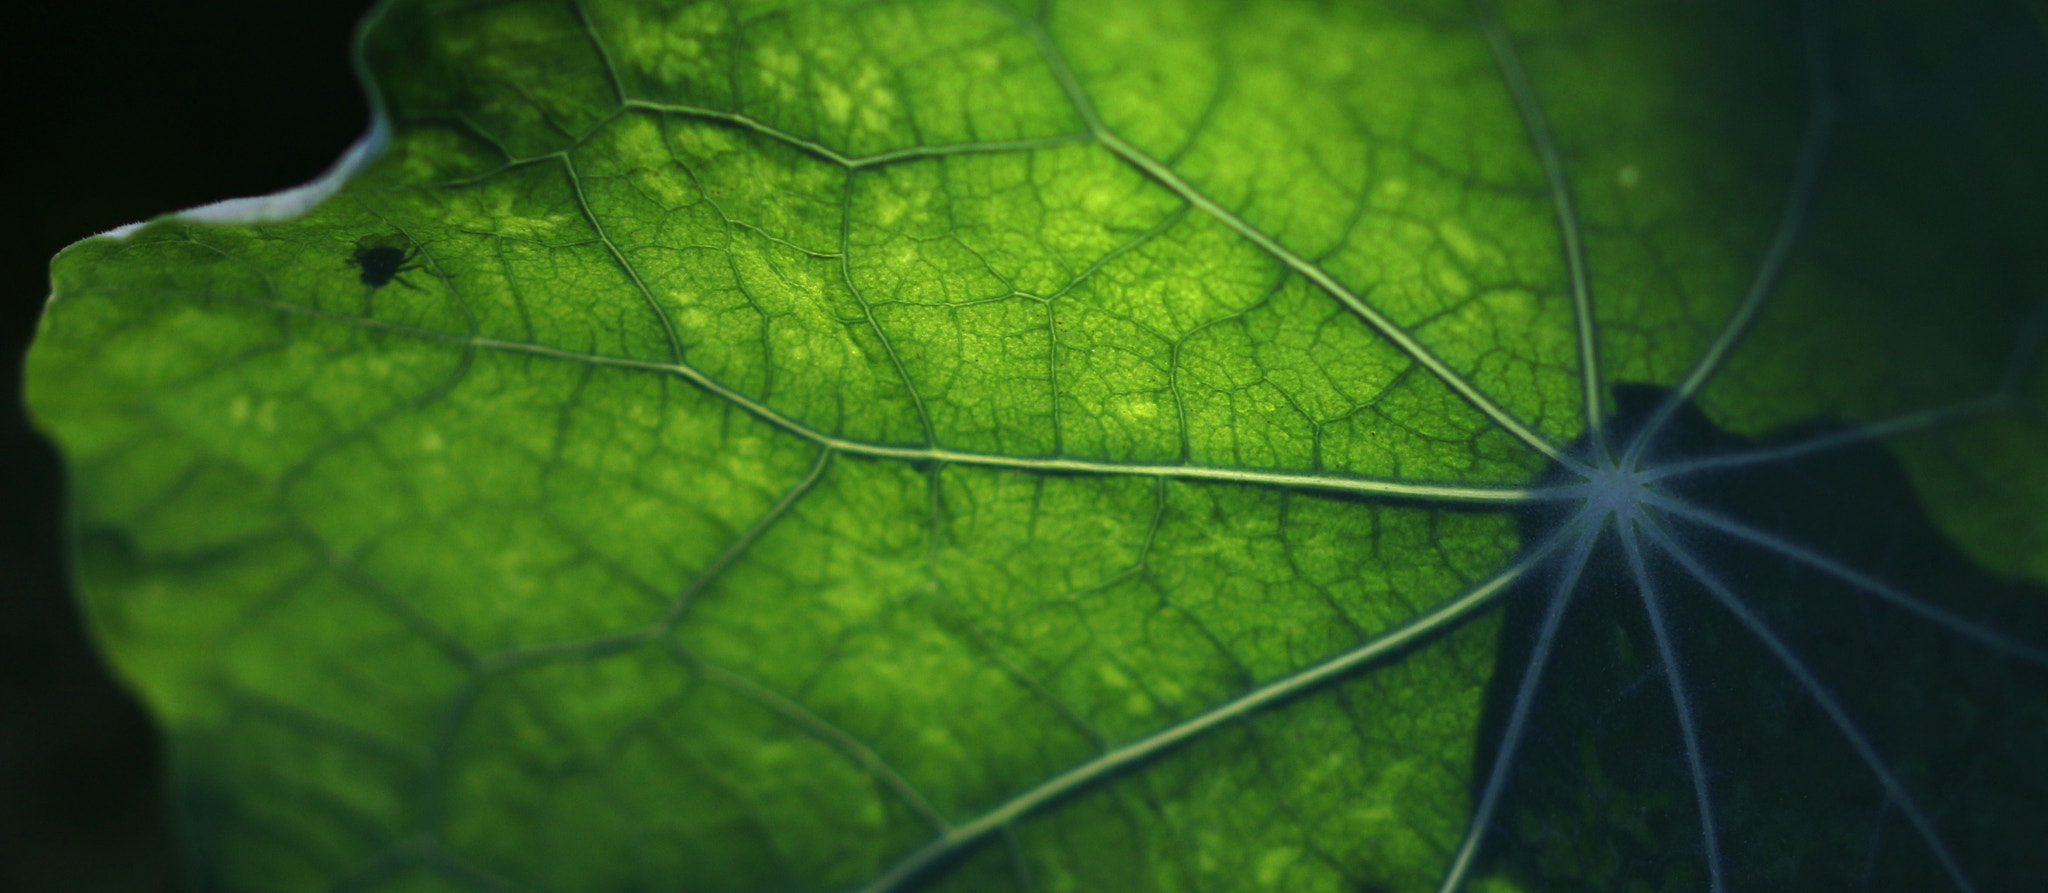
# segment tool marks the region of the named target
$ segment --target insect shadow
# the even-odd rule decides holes
[[[418,261],[420,244],[401,234],[391,233],[366,236],[356,240],[353,252],[344,262],[348,265],[358,268],[360,281],[373,291],[395,282],[409,289],[419,290],[418,286],[407,280],[403,274],[427,269]],[[429,275],[440,275],[429,270]]]
[[[1687,551],[1731,585],[1812,670],[1925,813],[1979,890],[2048,889],[2048,850],[2037,841],[2048,807],[2048,676],[1777,553],[1693,527],[1674,527]],[[1482,874],[1506,874],[1526,891],[1706,891],[1709,872],[1683,741],[1653,633],[1618,538],[1610,530],[1593,553],[1555,639],[1506,790],[1481,850]],[[1648,567],[1671,619],[1676,655],[1691,696],[1730,890],[1952,890],[1955,886],[1842,733],[1754,635],[1670,559]],[[2048,589],[1986,573],[1930,521],[1904,469],[1880,443],[1865,443],[1793,458],[1671,479],[1673,495],[1881,577],[1904,590],[2029,642],[2048,642]],[[1493,766],[1558,570],[1523,583],[1510,595],[1485,703],[1475,767]],[[1723,431],[1687,403],[1655,445],[1660,456],[1681,459],[1815,437],[1829,427],[1810,427],[1757,442]],[[1661,387],[1617,386],[1615,436],[1625,440],[1669,393]],[[1549,507],[1521,518],[1526,543],[1555,535],[1565,512]]]

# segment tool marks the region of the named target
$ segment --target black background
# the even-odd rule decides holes
[[[49,445],[29,427],[20,405],[21,361],[48,291],[47,260],[65,245],[109,228],[213,200],[275,191],[316,177],[363,131],[368,112],[349,66],[349,37],[370,0],[210,0],[206,4],[58,2],[11,5],[0,40],[6,97],[6,165],[0,202],[0,304],[4,308],[4,362],[0,362],[0,474],[4,474],[4,535],[0,535],[0,891],[175,891],[183,887],[160,795],[162,753],[149,722],[101,665],[72,602],[61,551],[62,471]]]

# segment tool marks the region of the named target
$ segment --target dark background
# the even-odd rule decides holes
[[[0,197],[0,405],[0,497],[6,501],[0,539],[0,891],[174,891],[182,889],[173,839],[160,798],[162,749],[148,720],[101,665],[72,600],[61,550],[62,471],[49,445],[29,427],[20,405],[21,361],[48,291],[47,260],[65,245],[109,228],[218,199],[270,192],[312,179],[334,161],[364,128],[368,112],[349,65],[350,33],[371,0],[211,0],[205,4],[58,2],[14,5],[0,44],[0,83],[6,84],[8,164]]]

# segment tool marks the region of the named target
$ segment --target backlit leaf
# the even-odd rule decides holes
[[[2036,889],[2048,878],[2048,428],[2041,417],[2048,86],[2040,24],[2006,5],[1492,2],[663,3],[650,0],[394,0],[370,14],[358,50],[380,118],[337,174],[300,192],[164,217],[68,248],[29,365],[29,405],[70,459],[78,575],[104,650],[166,728],[190,859],[202,890],[1138,891]]]

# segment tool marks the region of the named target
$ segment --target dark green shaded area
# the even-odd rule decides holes
[[[2048,857],[2038,845],[2048,793],[2038,742],[2048,735],[2048,668],[1989,648],[1792,557],[1668,515],[1661,522],[1761,616],[1845,708],[1981,889],[2030,889],[2048,879]],[[1642,600],[1616,533],[1605,532],[1557,640],[1494,841],[1492,863],[1531,890],[1689,891],[1708,888],[1701,826],[1673,702]],[[1666,557],[1650,566],[1669,618],[1703,744],[1729,881],[1734,889],[1932,890],[1949,886],[1948,875],[1843,733],[1788,670],[1693,578]],[[1671,481],[1674,495],[1880,578],[1923,602],[2040,648],[2048,639],[2048,589],[1979,569],[1934,526],[1895,456],[1873,442],[1743,468],[1711,469]],[[1478,767],[1490,766],[1531,653],[1536,628],[1558,582],[1550,572],[1517,587],[1502,623],[1499,671],[1489,685]],[[1840,426],[1806,426],[1754,441],[1725,432],[1687,405],[1652,453],[1666,462],[1799,443],[1848,432]],[[1661,388],[1625,385],[1616,391],[1618,432],[1633,431],[1668,394]],[[1525,519],[1525,540],[1543,542],[1567,519],[1561,512],[1536,512]]]

